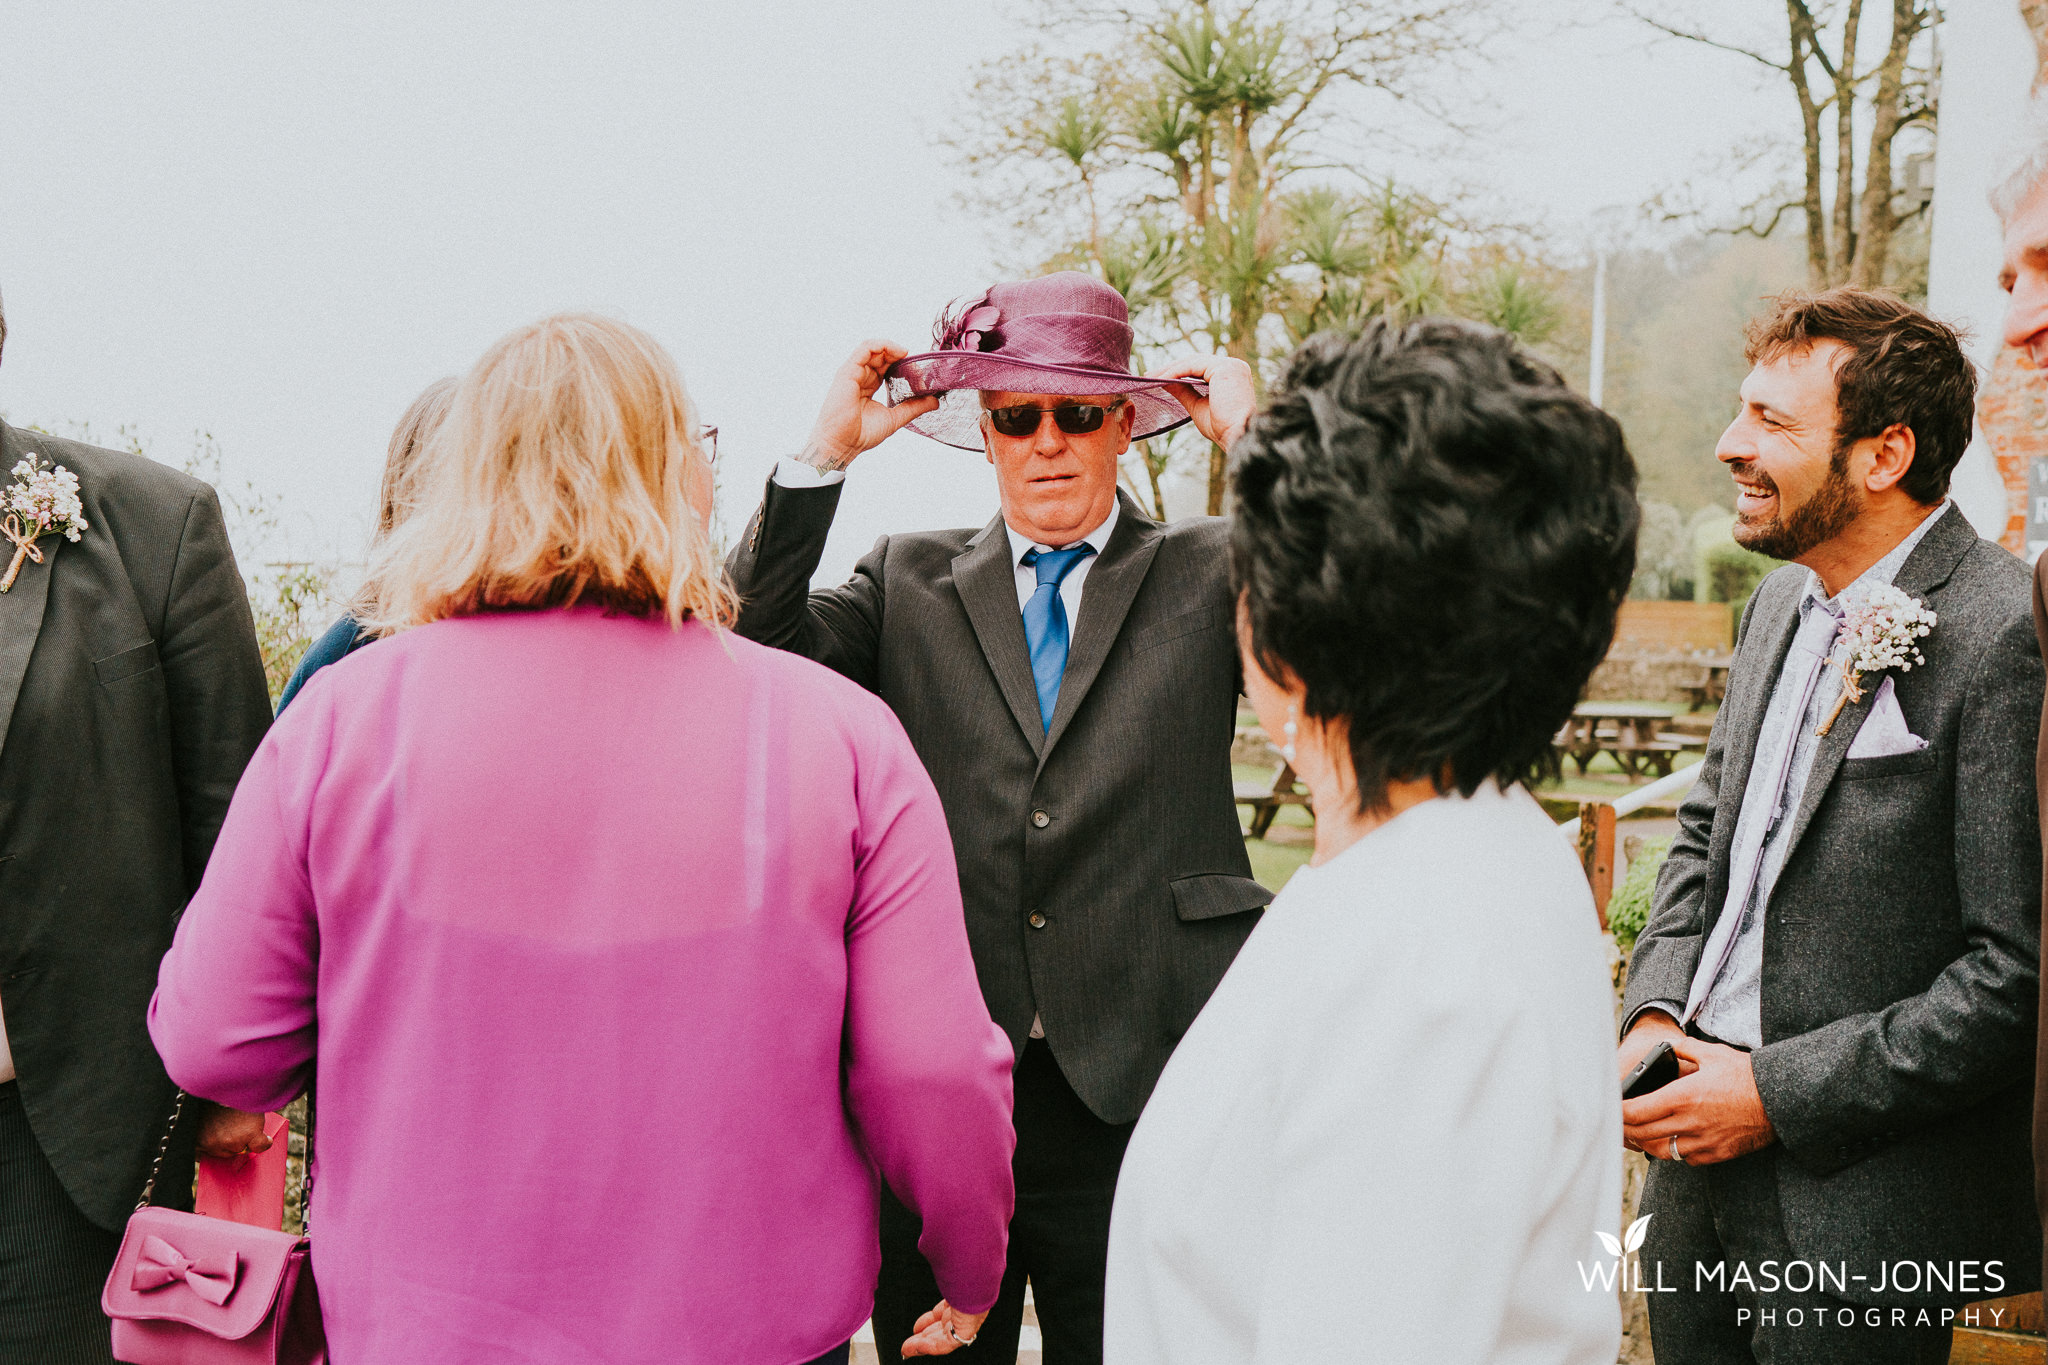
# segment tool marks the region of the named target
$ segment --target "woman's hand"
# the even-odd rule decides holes
[[[814,429],[800,458],[824,473],[842,469],[861,453],[874,447],[916,418],[939,407],[939,395],[927,395],[892,407],[875,400],[889,368],[908,354],[901,346],[873,339],[862,344],[833,377]]]
[[[1227,451],[1241,435],[1256,409],[1256,392],[1253,373],[1247,362],[1228,356],[1191,357],[1148,374],[1147,379],[1201,379],[1209,386],[1206,398],[1188,384],[1169,383],[1164,386],[1190,414],[1199,433]]]
[[[903,1357],[949,1354],[960,1347],[972,1343],[987,1317],[988,1313],[966,1314],[952,1308],[943,1298],[934,1308],[921,1316],[915,1324],[914,1335],[904,1342],[900,1352]]]
[[[197,1155],[220,1160],[229,1160],[266,1151],[273,1145],[273,1140],[265,1133],[265,1115],[248,1113],[209,1102],[203,1102],[196,1143]]]

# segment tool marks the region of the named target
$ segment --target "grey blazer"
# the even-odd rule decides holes
[[[29,447],[78,475],[88,528],[78,543],[44,539],[45,563],[28,563],[0,604],[0,996],[23,1103],[40,1146],[80,1210],[104,1228],[120,1229],[140,1189],[175,1093],[146,1034],[145,1013],[177,918],[200,879],[237,781],[270,722],[268,695],[251,614],[212,488],[149,460],[0,426],[0,480]],[[182,1187],[174,1176],[162,1183],[173,1203]]]
[[[772,483],[728,569],[744,601],[738,633],[816,659],[882,696],[900,719],[938,788],[954,841],[974,962],[991,1014],[1021,1052],[1036,1010],[1061,1071],[1096,1116],[1112,1124],[1135,1120],[1169,1055],[1222,976],[1272,894],[1253,879],[1235,809],[1229,759],[1240,680],[1223,521],[1205,518],[1160,525],[1122,494],[1120,521],[1089,577],[1050,734],[1040,720],[1004,525],[883,537],[843,586],[809,593],[841,488],[789,489]]]
[[[1791,849],[1766,907],[1757,1088],[1788,1159],[1777,1164],[1786,1234],[1802,1258],[1868,1265],[1899,1260],[2002,1260],[2008,1294],[2037,1288],[2042,1261],[2029,1150],[2040,929],[2041,851],[2032,763],[2044,692],[2042,659],[2032,631],[2028,570],[2017,558],[1976,535],[1959,510],[1947,511],[1901,568],[1895,583],[1937,612],[1938,625],[1921,643],[1926,665],[1892,675],[1906,723],[1930,745],[1920,752],[1853,760],[1846,757],[1870,703],[1847,708],[1820,746],[1790,833]],[[1726,900],[1732,839],[1765,707],[1795,631],[1808,571],[1788,566],[1764,580],[1743,620],[1727,694],[1630,968],[1624,1015],[1654,1000],[1685,1000],[1698,959]]]

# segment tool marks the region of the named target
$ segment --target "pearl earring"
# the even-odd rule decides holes
[[[1298,713],[1296,705],[1290,704],[1289,717],[1282,727],[1287,741],[1278,749],[1283,758],[1291,765],[1296,759],[1296,740],[1298,732],[1297,717]]]

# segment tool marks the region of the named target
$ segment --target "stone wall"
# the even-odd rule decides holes
[[[1691,698],[1684,688],[1699,677],[1700,661],[1690,653],[1671,651],[1637,650],[1617,646],[1595,670],[1583,694],[1586,700],[1637,700],[1671,702],[1690,702]]]

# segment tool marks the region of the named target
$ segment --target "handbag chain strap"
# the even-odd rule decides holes
[[[187,1098],[186,1093],[180,1090],[177,1095],[154,1158],[148,1178],[134,1210],[139,1211],[149,1205],[166,1159],[171,1141],[180,1121]]]

